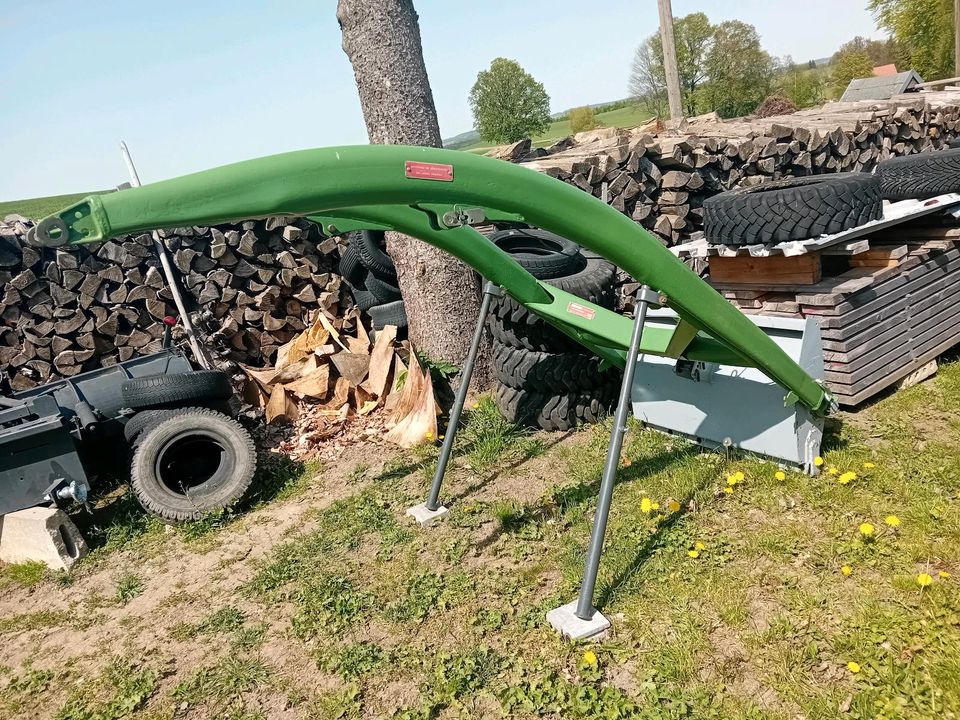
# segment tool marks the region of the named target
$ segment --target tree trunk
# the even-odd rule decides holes
[[[342,46],[353,67],[369,139],[373,144],[398,144],[442,147],[442,142],[435,107],[423,57],[417,16],[412,0],[339,0],[336,14],[342,31]],[[455,258],[428,244],[398,233],[387,233],[388,250],[395,263],[408,318],[410,337],[415,346],[432,358],[461,364],[467,353],[480,304],[480,280],[474,271]],[[483,347],[477,366],[476,381],[481,382],[489,378],[489,347]]]

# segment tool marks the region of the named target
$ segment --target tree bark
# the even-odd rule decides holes
[[[423,57],[417,14],[411,0],[338,0],[337,16],[342,32],[342,46],[353,67],[369,139],[373,144],[398,144],[442,147],[442,142],[435,107]],[[415,346],[434,359],[442,359],[460,365],[466,356],[480,305],[481,281],[474,271],[455,258],[428,244],[398,233],[387,233],[388,250],[397,268],[399,284],[408,317],[409,336]],[[481,348],[474,382],[489,379],[489,346]]]

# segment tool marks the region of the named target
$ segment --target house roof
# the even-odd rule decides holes
[[[914,70],[910,70],[890,75],[885,75],[851,80],[841,99],[842,102],[865,100],[883,100],[904,92],[910,88],[923,82],[922,78]]]
[[[887,64],[885,65],[881,65],[873,68],[873,77],[897,75],[896,64]]]

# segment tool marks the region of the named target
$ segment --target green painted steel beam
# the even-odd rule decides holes
[[[626,347],[619,323],[599,313],[590,318],[581,317],[559,294],[531,282],[521,267],[477,247],[488,242],[474,234],[453,232],[460,216],[477,207],[487,216],[514,217],[561,235],[609,259],[640,282],[657,290],[683,321],[698,330],[682,353],[692,359],[698,342],[725,346],[723,354],[703,358],[757,367],[811,410],[826,412],[830,404],[829,394],[758,328],[631,219],[580,190],[522,166],[457,151],[406,146],[351,146],[300,151],[242,162],[107,195],[90,197],[44,220],[36,227],[35,242],[47,245],[79,244],[157,228],[212,224],[273,215],[337,215],[338,209],[395,206],[416,208],[426,216],[416,231],[404,230],[464,260],[485,277],[503,286],[512,296],[566,331],[588,324],[583,333],[623,352]],[[435,232],[422,232],[423,222]],[[544,291],[554,299],[544,302]]]

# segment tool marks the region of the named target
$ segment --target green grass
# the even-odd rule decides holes
[[[639,126],[648,121],[651,117],[650,113],[636,106],[630,106],[610,111],[596,114],[596,119],[601,127],[631,128]],[[573,134],[567,119],[552,122],[548,129],[543,133],[532,139],[534,146],[543,147],[550,145],[560,139]],[[464,151],[479,152],[494,146],[490,143],[479,139],[473,142],[457,148]]]
[[[107,191],[93,191],[95,192],[62,195],[0,202],[0,220],[9,214],[19,214],[35,220],[40,219],[88,196],[94,194],[102,194]]]
[[[215,605],[170,628],[156,665],[131,665],[128,684],[108,693],[100,670],[74,669],[69,678],[25,665],[0,672],[0,715],[30,698],[30,708],[68,687],[94,688],[69,706],[78,710],[64,719],[110,718],[116,697],[128,698],[130,717],[263,717],[281,704],[298,718],[520,717],[782,720],[957,717],[960,707],[960,363],[944,363],[936,379],[881,400],[842,421],[824,442],[824,472],[815,479],[759,460],[705,451],[632,424],[626,442],[594,601],[613,622],[612,634],[596,644],[565,643],[545,624],[546,611],[577,596],[610,428],[609,423],[582,430],[556,448],[503,422],[483,400],[468,411],[443,495],[452,515],[427,531],[414,530],[403,512],[424,496],[437,455],[430,444],[380,460],[380,447],[352,471],[342,468],[337,498],[308,514],[304,527],[267,552],[243,587],[218,591]],[[0,619],[0,635],[49,630],[83,613],[75,611]],[[160,685],[143,674],[168,665],[177,676]],[[201,660],[160,664],[170,655]],[[869,538],[858,530],[865,521],[875,526]],[[916,583],[921,572],[932,576],[929,586]],[[849,483],[838,482],[843,472],[857,473]],[[179,597],[171,620],[190,598]]]

